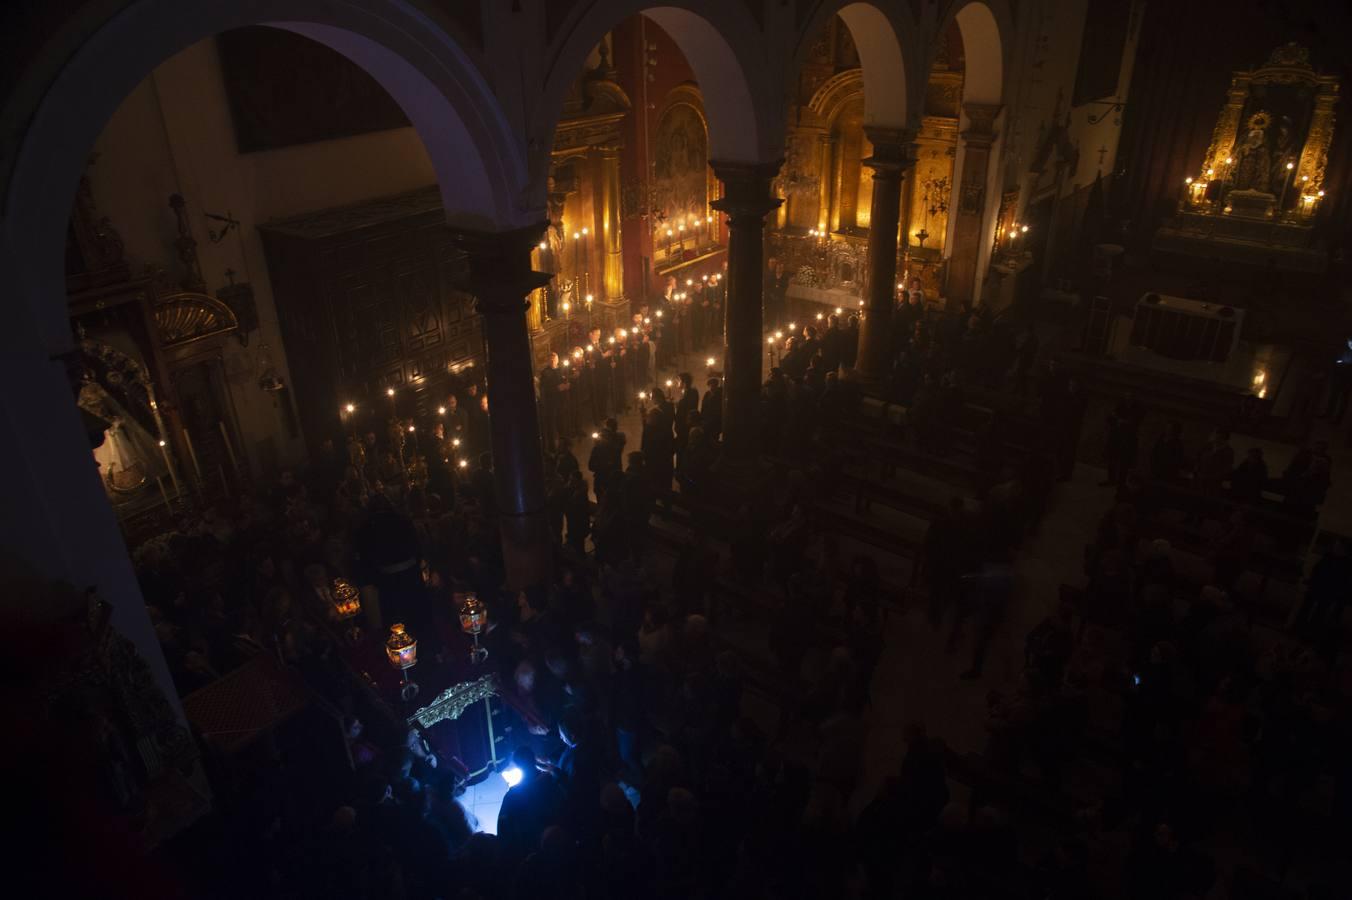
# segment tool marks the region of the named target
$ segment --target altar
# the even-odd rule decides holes
[[[1245,311],[1227,306],[1151,292],[1144,295],[1137,302],[1130,335],[1130,345],[1151,350],[1166,358],[1182,361],[1228,362],[1238,343]]]
[[[1225,102],[1215,122],[1211,142],[1202,163],[1182,184],[1175,214],[1163,221],[1153,237],[1153,249],[1162,254],[1205,258],[1239,266],[1254,266],[1282,271],[1320,273],[1328,267],[1328,250],[1321,234],[1321,211],[1328,201],[1325,179],[1339,93],[1338,76],[1318,73],[1310,66],[1308,50],[1293,43],[1276,48],[1262,66],[1234,72]]]
[[[857,288],[849,285],[836,287],[815,287],[794,281],[790,283],[786,291],[788,314],[811,322],[818,312],[824,315],[835,314],[838,309],[843,313],[856,312],[863,307],[864,302],[857,292]]]

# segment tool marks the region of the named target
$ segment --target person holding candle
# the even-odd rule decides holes
[[[702,401],[700,414],[704,429],[709,440],[716,443],[721,439],[723,412],[723,391],[720,379],[716,377],[711,377],[706,382],[708,389]]]
[[[467,417],[465,409],[461,407],[458,397],[453,391],[446,396],[444,407],[446,413],[439,413],[439,417],[445,425],[445,434],[447,442],[454,439],[464,440],[467,432]]]
[[[667,494],[671,491],[674,468],[673,458],[676,451],[676,443],[673,431],[669,405],[663,405],[657,398],[661,398],[661,392],[654,392],[654,406],[646,411],[643,420],[643,428],[640,446],[645,459],[649,461],[647,470],[651,476],[651,488],[658,502],[665,506],[667,502]]]
[[[607,351],[610,359],[611,377],[612,381],[611,408],[614,412],[622,413],[628,411],[630,398],[637,389],[629,375],[629,357],[626,351],[627,330],[617,327],[612,335],[607,338]]]
[[[561,426],[561,417],[563,409],[564,393],[569,387],[560,367],[560,361],[558,353],[550,353],[545,367],[541,370],[538,381],[539,386],[540,426],[542,439],[546,446],[553,446],[562,435]]]

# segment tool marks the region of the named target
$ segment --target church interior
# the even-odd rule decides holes
[[[5,275],[0,530],[12,775],[21,780],[18,885],[69,896],[515,898],[669,897],[1314,900],[1348,895],[1352,822],[1352,426],[1352,116],[1345,103],[1352,11],[1309,0],[677,0],[657,7],[633,0],[17,0],[0,11],[0,267]]]

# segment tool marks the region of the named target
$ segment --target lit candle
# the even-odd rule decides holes
[[[446,414],[446,406],[438,406],[438,415],[443,416]]]
[[[1279,217],[1284,207],[1284,200],[1294,167],[1294,163],[1288,161],[1285,165],[1286,173],[1275,212]]]
[[[593,440],[597,440],[601,437],[598,431],[594,431],[590,434]]]
[[[462,469],[468,468],[469,463],[466,459],[461,459],[458,463],[458,467]]]
[[[171,461],[167,447],[167,443],[163,438],[158,441],[167,470],[168,469],[175,491],[175,496],[178,496],[181,492],[179,481],[177,477],[175,469]]]
[[[715,357],[708,357],[706,361],[707,367],[712,368],[716,363]]]

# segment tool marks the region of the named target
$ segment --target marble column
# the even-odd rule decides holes
[[[976,288],[986,206],[986,188],[992,144],[995,138],[994,122],[1001,110],[1000,104],[967,103],[962,107],[968,127],[961,133],[964,151],[962,171],[955,190],[954,221],[946,287],[946,300],[953,307],[964,302],[977,303]]]
[[[535,392],[531,348],[526,326],[527,295],[548,282],[549,275],[531,269],[531,254],[546,226],[542,224],[505,232],[454,231],[456,243],[467,255],[467,271],[461,286],[475,296],[482,319],[486,351],[491,441],[499,521],[508,587],[514,589],[547,585],[551,574],[551,542],[548,530],[542,449]]]
[[[764,217],[783,202],[772,195],[770,186],[782,163],[736,163],[711,161],[711,166],[723,185],[723,196],[711,205],[728,217],[726,301],[725,305],[723,450],[725,462],[735,465],[753,460],[758,453],[758,408],[762,369],[762,317],[764,258]]]
[[[873,145],[873,155],[862,162],[873,171],[871,210],[867,256],[867,285],[866,312],[861,323],[856,373],[862,381],[876,382],[883,380],[890,366],[890,337],[896,278],[897,237],[900,218],[901,187],[906,171],[914,166],[915,156],[911,133],[896,129],[868,128],[866,132]]]
[[[620,164],[619,154],[620,148],[616,145],[608,145],[601,148],[601,187],[602,195],[601,226],[604,252],[603,267],[605,300],[613,302],[621,300],[624,296],[622,258]]]

